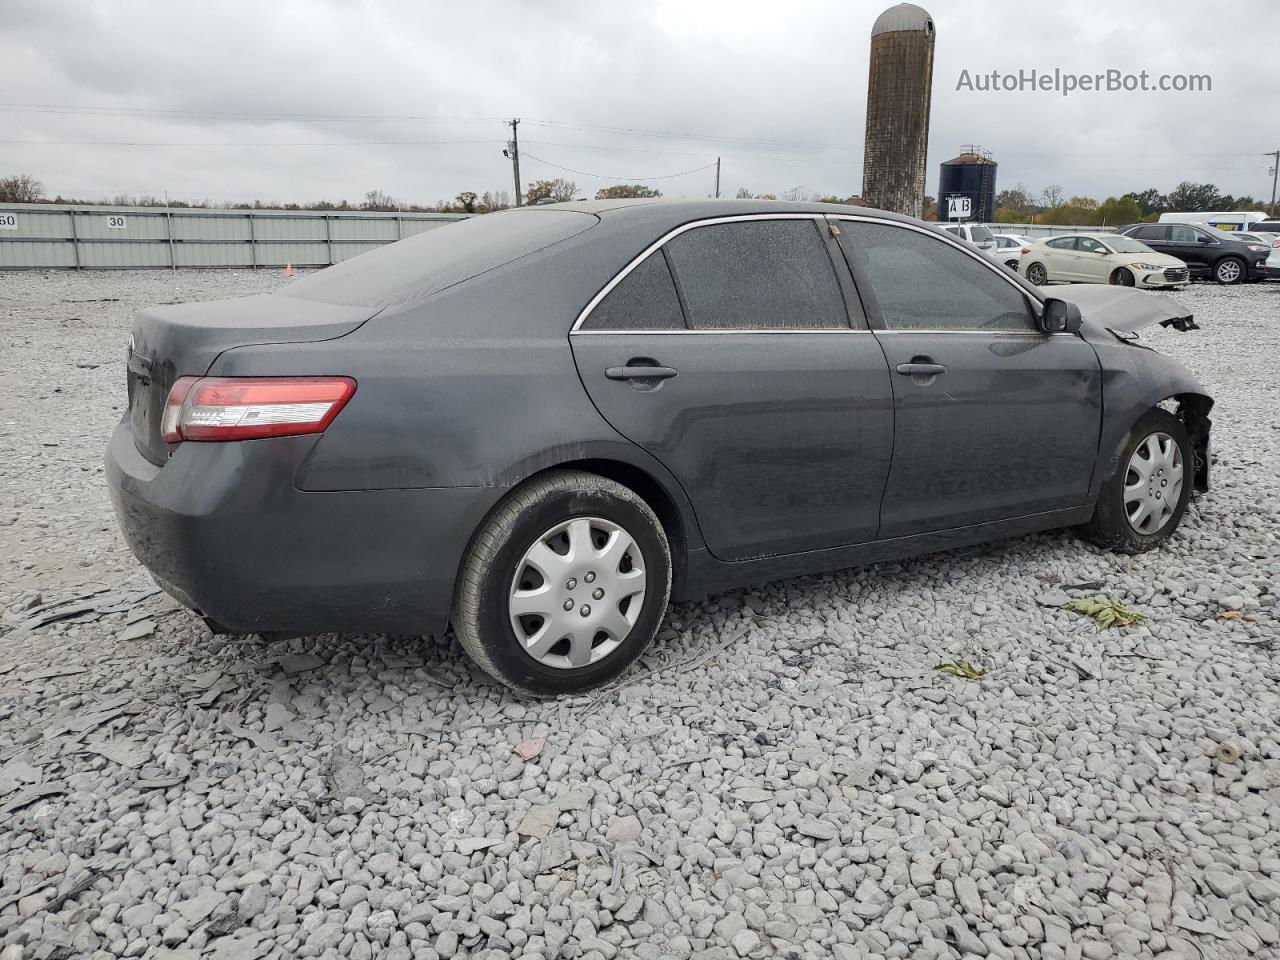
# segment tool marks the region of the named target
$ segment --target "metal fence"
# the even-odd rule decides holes
[[[986,223],[993,233],[1014,234],[1038,239],[1065,233],[1089,232],[1106,233],[1115,232],[1116,226],[1075,226],[1032,224]]]
[[[184,208],[84,206],[45,204],[0,204],[0,269],[124,269],[244,267],[326,266],[379,246],[466,218],[465,214],[340,211],[217,210]]]

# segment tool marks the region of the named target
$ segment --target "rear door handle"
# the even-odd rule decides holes
[[[642,379],[647,380],[662,380],[676,377],[678,372],[675,368],[663,366],[629,364],[621,366],[613,366],[606,369],[605,374],[608,379],[621,381]]]
[[[945,373],[947,368],[942,364],[931,362],[911,362],[898,364],[896,370],[900,375],[921,376],[933,376]]]

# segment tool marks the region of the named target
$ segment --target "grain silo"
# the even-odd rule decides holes
[[[901,3],[883,12],[872,26],[863,172],[863,196],[872,206],[918,217],[923,213],[935,31],[933,19],[923,8],[910,3]]]
[[[938,220],[990,222],[994,219],[997,165],[990,153],[975,145],[964,145],[960,155],[941,164],[938,199]]]

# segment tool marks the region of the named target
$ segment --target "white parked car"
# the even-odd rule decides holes
[[[1022,248],[1029,246],[1034,243],[1034,239],[1023,235],[1004,233],[998,233],[993,236],[995,247],[991,254],[996,260],[1016,271]]]
[[[990,252],[996,249],[994,234],[986,225],[977,223],[939,224],[939,229],[968,243],[985,252]]]
[[[1130,237],[1114,234],[1079,233],[1056,236],[1037,241],[1024,249],[1019,258],[1018,271],[1036,286],[1054,282],[1111,284],[1152,289],[1181,287],[1189,283],[1189,270],[1184,262],[1174,257],[1156,252],[1145,244]]]

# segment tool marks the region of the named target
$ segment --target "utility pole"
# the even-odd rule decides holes
[[[518,207],[522,205],[522,193],[519,166],[518,134],[517,129],[520,119],[514,117],[509,123],[512,133],[512,138],[509,142],[508,153],[512,161],[515,193],[515,205]]]
[[[1273,178],[1273,185],[1270,214],[1273,217],[1277,216],[1276,202],[1277,200],[1277,182],[1280,177],[1280,150],[1265,154],[1273,159],[1273,166],[1272,170]]]
[[[721,158],[717,157],[716,163],[715,186],[715,198],[720,198],[720,184],[721,162]]]

